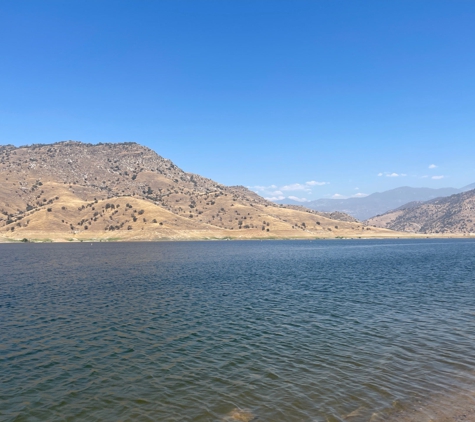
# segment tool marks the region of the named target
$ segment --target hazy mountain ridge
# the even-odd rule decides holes
[[[475,234],[475,188],[468,191],[452,195],[448,197],[438,198],[419,204],[413,203],[367,220],[368,224],[376,226],[409,232],[426,234],[469,233]]]
[[[326,237],[362,235],[397,235],[386,230],[370,229],[350,217],[341,214],[323,215],[309,209],[280,206],[266,200],[243,186],[225,186],[196,174],[186,173],[169,160],[160,156],[150,149],[134,143],[93,145],[70,141],[47,145],[34,145],[21,147],[7,146],[0,147],[0,234],[13,238],[30,237],[92,237],[97,238],[111,236],[132,239],[225,237],[249,238],[278,236],[283,237]]]
[[[322,212],[315,210],[313,210],[316,214],[328,218],[341,221],[353,222],[357,223],[361,221],[355,218],[348,214],[341,212],[337,211],[333,212]],[[298,205],[288,204],[285,206],[290,209],[300,210],[304,211],[308,211],[306,210],[310,209],[302,205]]]
[[[377,215],[383,214],[391,210],[395,210],[409,203],[416,202],[424,202],[441,197],[445,197],[475,188],[475,183],[459,189],[455,188],[441,188],[437,189],[427,188],[415,188],[406,186],[397,188],[382,192],[377,192],[362,198],[332,199],[319,199],[314,201],[306,202],[304,205],[309,208],[324,212],[332,212],[337,211],[346,213],[360,220],[366,220]],[[278,201],[279,204],[285,201]],[[296,204],[292,200],[291,204]]]

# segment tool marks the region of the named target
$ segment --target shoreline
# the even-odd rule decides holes
[[[38,237],[26,238],[28,237],[20,238],[0,237],[0,244],[38,243],[135,243],[139,243],[144,242],[148,243],[155,242],[196,242],[251,241],[327,241],[354,240],[437,240],[456,239],[475,240],[475,235],[426,236],[428,235],[419,236],[410,235],[406,236],[387,236],[347,237],[343,236],[333,237],[261,237],[199,237],[195,238],[189,237],[172,238],[174,237],[146,238],[76,238],[54,237],[48,237],[42,238]]]

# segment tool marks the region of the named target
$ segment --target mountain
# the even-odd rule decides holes
[[[342,221],[359,223],[359,220],[346,213],[335,211],[337,212],[322,212],[314,210],[312,210],[313,213],[330,219]],[[300,204],[298,205],[288,204],[287,203],[286,208],[298,210],[303,211],[307,211],[310,209],[305,207]]]
[[[367,223],[376,227],[381,227],[415,233],[436,234],[456,233],[475,234],[475,189],[442,198],[438,198],[422,203],[413,202],[397,209],[369,219]]]
[[[460,189],[460,191],[464,192],[466,191],[475,189],[475,183],[474,183],[467,185]]]
[[[402,235],[385,229],[370,228],[341,214],[321,215],[310,209],[285,206],[270,202],[241,186],[226,186],[198,175],[185,172],[169,160],[160,156],[150,149],[135,143],[107,144],[95,145],[69,141],[54,144],[17,147],[9,145],[0,147],[0,239],[104,240],[109,239],[136,240],[230,238],[287,238],[399,236]]]
[[[304,207],[324,212],[330,212],[339,211],[350,215],[360,220],[366,220],[374,216],[385,213],[390,210],[393,210],[408,203],[415,201],[423,202],[440,197],[444,197],[469,190],[471,186],[475,187],[475,184],[460,189],[452,188],[441,188],[439,189],[425,188],[401,187],[386,191],[374,193],[365,197],[359,198],[337,199],[322,199],[306,202]],[[294,202],[286,201],[285,203],[290,203],[294,204]],[[283,203],[282,201],[277,203]]]

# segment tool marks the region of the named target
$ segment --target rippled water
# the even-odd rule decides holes
[[[0,245],[0,420],[5,421],[41,420],[136,421],[296,421],[387,420],[393,412],[440,393],[474,390],[475,375],[475,242],[459,240],[351,240],[345,241],[301,241]]]

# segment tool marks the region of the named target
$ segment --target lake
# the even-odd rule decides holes
[[[0,244],[0,420],[5,421],[315,421],[387,421],[419,408],[419,418],[429,420],[434,404],[458,397],[469,397],[475,388],[475,242],[468,240],[428,240],[241,241],[130,243]]]

